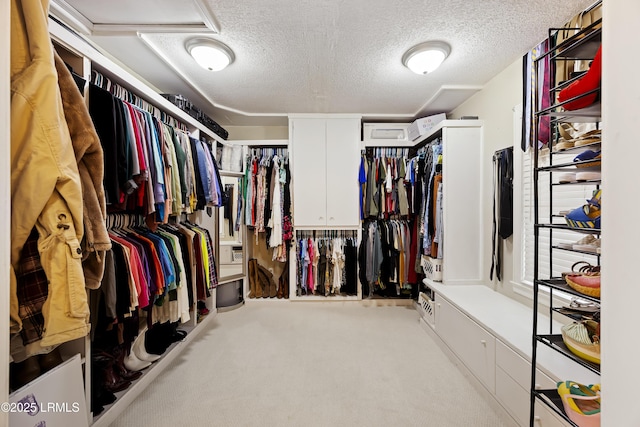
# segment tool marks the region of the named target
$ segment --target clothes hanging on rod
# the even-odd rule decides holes
[[[340,295],[357,295],[357,232],[353,230],[324,230],[322,231],[297,231],[296,236],[296,244],[297,272],[296,279],[298,296],[311,295],[325,296]]]
[[[359,254],[360,280],[363,287],[363,294],[371,299],[374,295],[390,297],[411,297],[411,292],[418,280],[415,270],[416,249],[415,242],[416,238],[414,225],[415,221],[399,220],[370,220],[363,223],[363,231]]]
[[[410,203],[412,188],[410,183],[411,175],[411,164],[408,158],[408,149],[385,148],[367,149],[361,157],[359,174],[360,192],[360,215],[362,219],[374,217],[378,218],[405,217],[412,214]]]
[[[156,116],[134,104],[122,100],[94,84],[89,84],[90,101],[89,109],[105,153],[105,189],[110,210],[122,210],[132,212],[140,212],[160,223],[166,223],[171,216],[203,209],[207,206],[220,206],[222,202],[222,187],[218,169],[214,161],[210,146],[205,142],[192,138],[186,133],[159,120]]]
[[[509,147],[504,149],[496,151],[493,156],[493,211],[492,244],[492,262],[490,270],[490,278],[492,281],[494,270],[495,270],[497,280],[501,282],[502,276],[502,251],[503,241],[513,234],[513,147]]]
[[[289,165],[288,150],[284,148],[252,148],[246,158],[246,165],[243,183],[240,188],[243,202],[239,208],[245,211],[239,215],[247,226],[253,227],[257,244],[262,235],[266,240],[268,247],[272,249],[272,259],[281,262],[286,262],[292,237],[291,201],[290,190],[291,175]]]

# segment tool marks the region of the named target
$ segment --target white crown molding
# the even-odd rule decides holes
[[[199,23],[180,23],[158,24],[120,24],[116,23],[108,24],[95,23],[91,21],[76,9],[64,0],[51,0],[50,7],[51,14],[79,33],[87,36],[92,35],[116,35],[120,36],[125,35],[129,35],[136,36],[139,32],[146,33],[197,33],[204,34],[219,33],[220,26],[211,10],[205,0],[194,0],[194,4],[203,22]]]
[[[52,0],[50,3],[50,13],[57,18],[78,32],[84,35],[92,35],[94,24],[88,19],[65,1],[63,0]]]
[[[127,35],[136,36],[139,32],[146,33],[204,33],[209,34],[213,33],[209,27],[203,23],[193,24],[95,24],[94,22],[93,27],[92,35],[119,35],[117,36]]]
[[[219,34],[220,32],[220,25],[211,9],[206,1],[207,0],[194,0],[194,3],[203,20],[204,24],[214,33]]]

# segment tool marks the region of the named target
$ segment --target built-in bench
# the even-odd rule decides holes
[[[445,285],[427,280],[425,284],[434,292],[429,306],[418,304],[424,329],[436,340],[454,362],[491,401],[493,406],[506,412],[515,425],[529,426],[532,340],[532,308],[482,285]],[[572,380],[587,384],[600,382],[597,375],[552,349],[540,344],[537,348],[537,367],[536,382],[539,389],[554,389],[557,381]],[[545,427],[569,425],[538,401],[536,412],[536,425]],[[539,331],[547,331],[550,325],[548,316],[539,315]],[[563,325],[554,320],[554,333]]]

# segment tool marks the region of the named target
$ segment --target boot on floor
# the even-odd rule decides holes
[[[257,284],[255,278],[256,259],[253,258],[248,260],[248,276],[250,291],[248,297],[252,299],[257,297],[256,296],[256,290]]]
[[[260,269],[257,259],[253,258],[255,259],[251,259],[254,261],[253,275],[253,279],[255,286],[255,298],[262,298],[264,295],[263,288],[261,282],[259,273]]]

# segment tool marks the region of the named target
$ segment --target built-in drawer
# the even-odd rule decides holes
[[[495,337],[467,316],[445,300],[436,295],[436,332],[466,366],[484,385],[491,393],[495,393],[495,348],[496,342]]]
[[[528,389],[524,389],[512,378],[500,368],[496,368],[496,397],[500,403],[510,414],[517,422],[521,426],[525,427],[529,426],[530,396]],[[535,421],[534,425],[540,427],[564,427],[568,425],[542,403],[538,401],[536,402]]]
[[[531,363],[525,359],[510,348],[500,340],[496,340],[496,366],[500,368],[521,386],[524,390],[529,390],[531,385]],[[538,370],[536,376],[537,389],[551,389],[556,388],[556,382]]]

